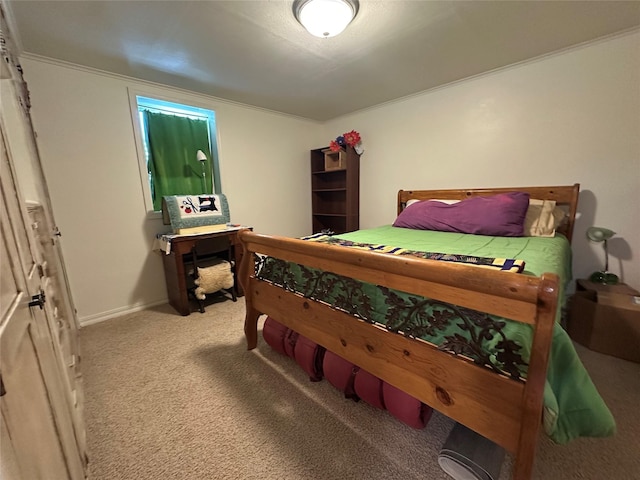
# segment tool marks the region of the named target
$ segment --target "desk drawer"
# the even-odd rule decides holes
[[[224,236],[214,237],[197,241],[194,246],[196,248],[198,256],[205,256],[216,253],[228,251],[230,244],[229,236]]]

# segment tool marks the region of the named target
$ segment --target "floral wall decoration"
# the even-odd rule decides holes
[[[342,147],[347,146],[353,147],[356,152],[360,155],[364,152],[360,135],[357,131],[353,130],[344,134],[331,141],[329,145],[330,150],[335,152],[340,150]]]

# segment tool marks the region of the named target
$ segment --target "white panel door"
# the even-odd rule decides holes
[[[0,455],[1,471],[19,471],[24,479],[80,479],[85,478],[83,460],[78,449],[65,391],[65,385],[57,366],[47,323],[43,310],[40,269],[38,264],[36,242],[27,227],[25,207],[21,203],[2,128],[0,132],[0,251],[1,280],[0,285],[0,409],[3,429],[11,440],[8,456]]]
[[[72,478],[76,478],[81,470],[87,469],[86,436],[83,414],[84,401],[80,363],[77,315],[72,301],[59,242],[59,233],[54,220],[48,189],[44,176],[30,114],[30,98],[3,7],[0,1],[0,49],[2,56],[0,75],[0,97],[2,104],[0,111],[0,126],[2,131],[3,187],[8,200],[5,204],[15,240],[16,259],[25,275],[26,289],[30,295],[44,295],[44,308],[32,307],[33,326],[43,341],[38,351],[43,376],[54,413],[59,436],[69,465]],[[78,469],[78,457],[83,468]],[[25,197],[30,202],[25,205]]]

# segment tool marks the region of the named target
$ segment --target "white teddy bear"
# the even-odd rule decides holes
[[[220,260],[215,264],[208,267],[197,267],[198,276],[194,281],[196,288],[194,293],[197,299],[202,300],[206,298],[205,294],[217,292],[222,289],[231,289],[234,285],[234,279],[231,270],[231,265],[228,261]]]

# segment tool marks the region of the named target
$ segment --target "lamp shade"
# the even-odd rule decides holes
[[[586,234],[588,239],[595,242],[599,242],[607,240],[614,236],[616,232],[606,228],[601,227],[597,227],[589,227]]]
[[[308,32],[317,37],[326,38],[335,36],[342,32],[354,18],[358,9],[358,2],[355,0],[295,0],[293,4],[293,10],[295,18],[303,25]]]
[[[201,162],[205,162],[207,161],[207,157],[205,153],[201,150],[198,150],[196,155],[196,159]]]

